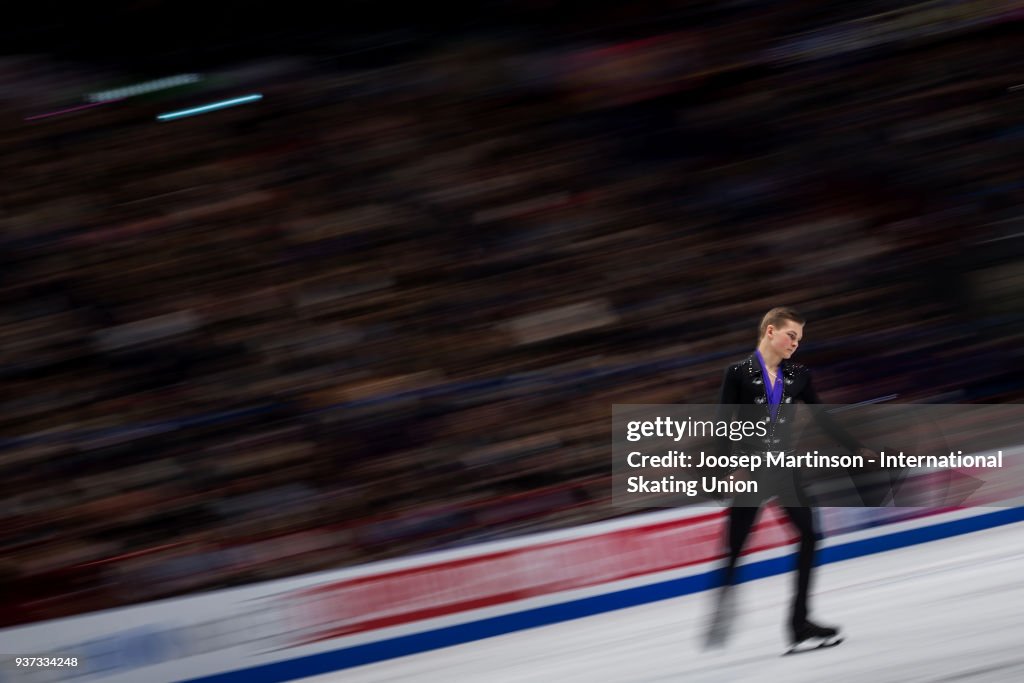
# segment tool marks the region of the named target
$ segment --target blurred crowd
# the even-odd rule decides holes
[[[0,217],[0,466],[4,490],[0,534],[6,624],[380,559],[626,514],[611,506],[609,424],[614,403],[714,403],[723,366],[753,349],[759,317],[773,305],[792,305],[809,318],[800,360],[814,366],[825,401],[1014,402],[1024,395],[1020,313],[1022,77],[1019,19],[1008,2],[965,3],[966,11],[931,1],[892,17],[881,2],[810,13],[792,26],[778,6],[806,8],[806,3],[742,3],[687,30],[539,45],[517,35],[463,40],[386,66],[348,67],[333,59],[258,61],[192,86],[32,121],[25,116],[64,108],[70,89],[83,95],[117,79],[39,58],[9,58],[1,74],[4,201]],[[155,114],[252,91],[263,93],[261,102],[176,121],[156,122]]]

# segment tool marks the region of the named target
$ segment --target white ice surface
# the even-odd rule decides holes
[[[822,566],[815,573],[810,616],[823,624],[839,624],[847,640],[835,648],[785,657],[784,624],[794,577],[793,573],[742,584],[739,595],[740,614],[727,647],[710,653],[701,649],[701,637],[711,609],[711,594],[692,595],[551,625],[304,679],[303,683],[385,683],[433,681],[594,683],[599,682],[723,682],[796,683],[1015,682],[1024,680],[1024,523]]]

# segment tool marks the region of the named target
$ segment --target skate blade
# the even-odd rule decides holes
[[[783,654],[783,656],[810,652],[833,647],[839,645],[845,639],[841,636],[834,636],[827,639],[809,639],[793,645],[790,649]]]
[[[711,625],[706,633],[704,638],[703,647],[707,650],[724,648],[729,638],[730,632],[729,624],[721,621],[717,621]]]

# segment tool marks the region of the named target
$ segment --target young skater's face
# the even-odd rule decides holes
[[[769,325],[766,331],[768,337],[769,343],[775,351],[777,351],[782,359],[788,359],[794,354],[798,347],[803,335],[803,324],[792,322],[794,321],[786,321],[783,325],[777,328],[775,326]]]

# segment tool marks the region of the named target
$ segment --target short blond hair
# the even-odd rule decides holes
[[[786,307],[776,307],[767,312],[761,321],[759,329],[758,342],[763,339],[769,325],[776,327],[780,327],[787,322],[793,322],[801,325],[805,324],[805,319],[797,312],[794,309]]]

